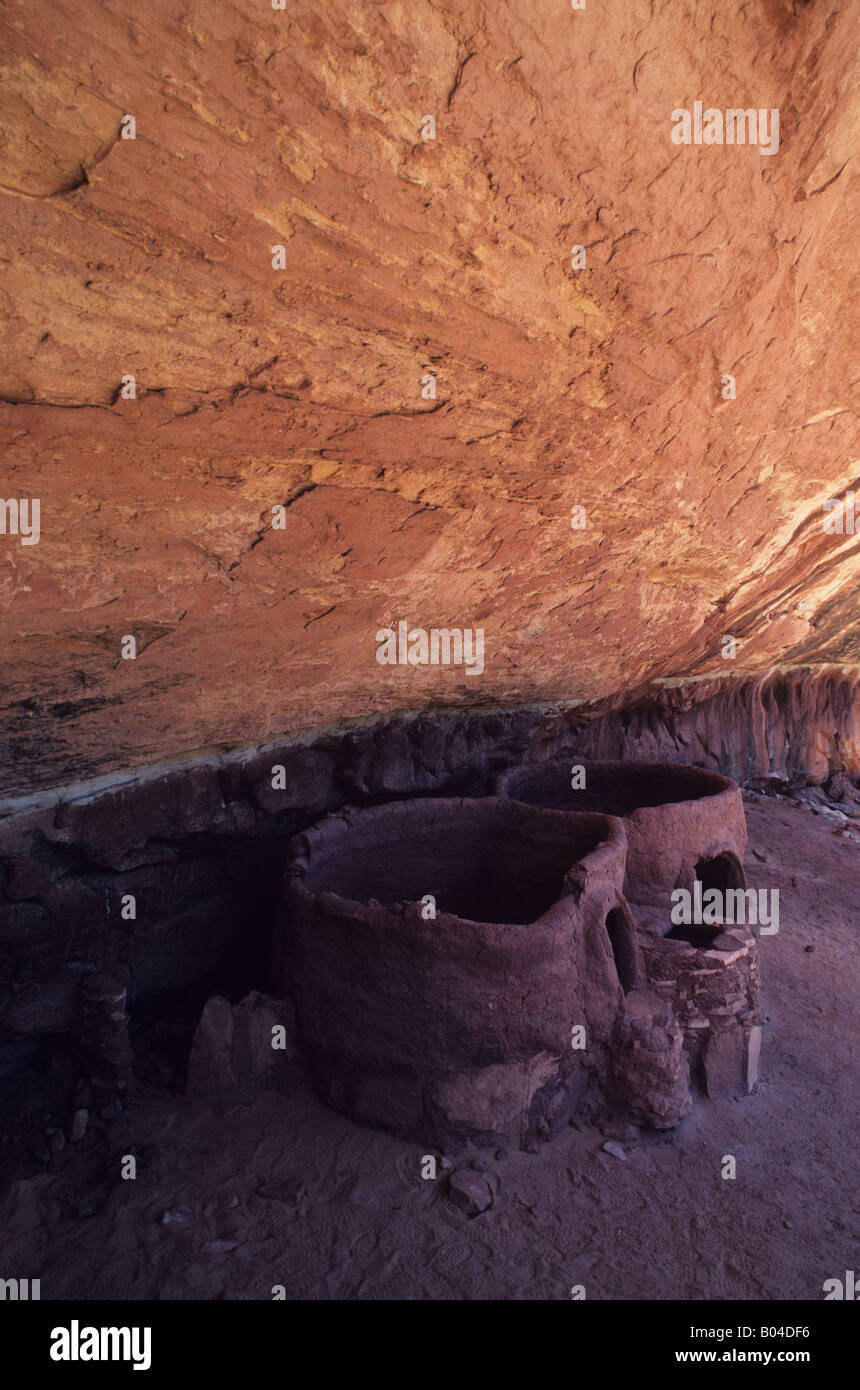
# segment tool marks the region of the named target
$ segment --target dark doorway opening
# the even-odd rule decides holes
[[[695,878],[701,882],[703,894],[710,889],[716,889],[724,893],[730,889],[745,888],[745,876],[738,861],[734,855],[727,852],[711,858],[701,858],[695,866]]]
[[[617,907],[609,912],[606,919],[606,927],[610,942],[617,973],[625,995],[635,988],[639,981],[639,971],[633,924],[621,908]]]
[[[722,924],[714,926],[703,924],[677,924],[666,935],[666,939],[686,942],[698,949],[708,949],[714,940],[723,930]]]
[[[739,862],[733,854],[726,852],[713,857],[700,859],[695,865],[695,877],[701,884],[702,898],[710,890],[717,890],[724,896],[728,890],[745,888],[745,875]],[[666,934],[668,939],[685,941],[698,949],[708,949],[714,940],[725,929],[724,922],[713,924],[709,923],[677,924]],[[723,911],[727,904],[723,896]]]

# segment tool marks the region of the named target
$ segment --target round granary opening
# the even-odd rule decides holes
[[[701,882],[703,893],[714,888],[724,894],[731,889],[740,889],[745,887],[745,876],[739,861],[735,855],[729,852],[724,852],[713,856],[700,858],[695,867],[695,879]]]
[[[732,789],[734,784],[722,775],[701,769],[671,764],[584,760],[572,755],[567,758],[516,767],[502,774],[497,781],[496,788],[499,793],[528,804],[561,810],[596,812],[623,818],[638,809],[694,801]]]
[[[705,897],[713,889],[721,895],[721,908],[716,912],[709,911],[709,915],[716,915],[720,920],[686,924],[675,924],[666,934],[667,939],[687,942],[698,949],[709,949],[714,940],[735,922],[726,895],[730,890],[745,888],[745,875],[737,857],[729,851],[701,858],[696,863],[694,873],[695,879],[701,886],[701,896],[705,907],[709,908],[713,900]]]
[[[666,940],[685,942],[699,950],[706,950],[710,948],[715,938],[721,934],[724,929],[722,925],[716,926],[701,924],[675,924],[666,934]]]
[[[533,810],[525,817],[510,812],[510,803],[489,800],[427,801],[412,802],[410,815],[395,814],[386,806],[363,812],[360,818],[329,822],[326,853],[316,855],[309,864],[303,882],[308,894],[333,893],[348,901],[391,906],[402,903],[420,903],[429,895],[436,913],[446,913],[472,921],[524,926],[537,921],[565,894],[564,879],[569,870],[608,838],[611,823],[599,815],[570,818]]]

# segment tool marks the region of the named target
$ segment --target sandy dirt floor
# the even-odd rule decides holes
[[[17,1182],[0,1199],[0,1253],[5,1272],[41,1280],[42,1298],[271,1299],[273,1286],[283,1285],[287,1299],[570,1299],[573,1285],[584,1285],[587,1299],[821,1300],[823,1280],[860,1267],[860,1141],[856,1074],[860,1016],[858,956],[860,841],[837,833],[832,818],[780,799],[747,797],[749,884],[780,889],[780,933],[761,939],[764,1027],[760,1082],[751,1096],[717,1102],[698,1097],[694,1111],[673,1133],[653,1134],[626,1126],[570,1128],[536,1154],[458,1154],[455,1169],[478,1159],[496,1195],[491,1209],[470,1220],[446,1196],[447,1178],[421,1180],[421,1148],[356,1127],[311,1097],[268,1094],[222,1118],[174,1096],[141,1098],[133,1107],[118,1148],[59,1154],[47,1171]],[[136,1145],[139,1173],[133,1182],[119,1178],[119,1155]],[[729,1153],[737,1159],[736,1181],[721,1178],[721,1159]],[[602,1151],[607,1138],[616,1140],[627,1159]]]

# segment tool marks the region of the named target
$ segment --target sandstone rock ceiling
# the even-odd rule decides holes
[[[857,189],[857,5],[836,0],[592,0],[578,13],[564,0],[485,4],[483,0],[289,0],[281,13],[267,0],[149,0],[135,7],[115,0],[10,0],[2,19],[2,497],[41,498],[40,543],[2,535],[4,788],[20,790],[215,745],[249,742],[354,716],[425,706],[598,698],[654,680],[725,672],[720,636],[738,638],[737,670],[858,660],[857,538],[823,533],[822,502],[860,484],[855,434]],[[484,627],[486,671],[377,665],[375,631],[400,617],[420,626]],[[780,149],[673,145],[670,113],[694,104],[780,109]],[[138,635],[138,660],[120,659],[123,635]],[[721,374],[736,376],[737,399],[721,399]],[[120,398],[124,374],[136,376],[137,400]],[[123,115],[135,116],[136,140],[119,139]],[[287,505],[284,530],[270,528],[273,505]],[[437,376],[437,399],[421,399],[425,374]],[[588,527],[571,529],[571,507],[582,505]],[[571,267],[572,245],[586,247],[586,268]],[[420,138],[426,114],[437,120],[436,140]],[[285,269],[272,269],[272,246],[285,246]]]

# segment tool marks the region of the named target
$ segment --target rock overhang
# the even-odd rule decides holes
[[[690,45],[676,44],[677,11],[640,0],[595,11],[545,6],[536,17],[469,3],[414,6],[409,15],[301,0],[283,14],[262,6],[190,39],[170,0],[147,9],[145,45],[95,0],[87,0],[47,34],[37,6],[7,16],[5,255],[14,305],[0,362],[0,423],[7,437],[2,496],[42,499],[41,541],[0,536],[11,620],[3,651],[13,670],[4,698],[7,786],[19,792],[352,718],[412,709],[626,698],[649,683],[857,662],[856,557],[851,535],[824,531],[822,506],[852,488],[854,424],[844,376],[854,334],[845,259],[857,210],[849,144],[857,97],[847,84],[857,13],[773,2],[684,11]],[[671,112],[697,102],[781,110],[779,150],[673,145]],[[375,632],[396,622],[484,630],[484,671],[375,663]],[[138,117],[136,140],[121,137],[126,113]],[[137,638],[136,661],[120,658],[125,636]],[[722,656],[727,633],[739,643],[734,664]],[[421,138],[425,114],[435,114],[436,139]],[[285,246],[285,269],[272,268],[272,245]],[[721,396],[724,372],[736,378],[735,398]],[[112,56],[92,70],[94,44]]]

